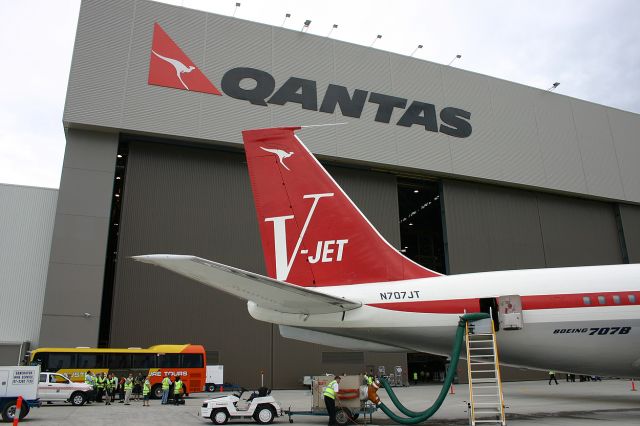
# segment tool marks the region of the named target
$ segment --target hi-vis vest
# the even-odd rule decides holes
[[[107,379],[103,377],[98,377],[97,380],[97,388],[101,389],[104,388],[105,383]]]
[[[336,394],[335,389],[334,391],[333,385],[337,383],[336,380],[334,380],[330,382],[326,387],[323,395],[335,400]]]
[[[182,390],[183,384],[184,383],[180,380],[181,381],[176,381],[174,384],[174,394],[180,394]]]
[[[87,384],[91,386],[94,386],[94,380],[93,376],[89,375],[85,375],[85,384]]]
[[[167,377],[165,377],[162,382],[162,390],[169,390],[171,385],[171,382],[169,378]]]
[[[133,386],[133,381],[127,379],[124,384],[124,390],[126,391],[128,390],[132,390]]]
[[[373,383],[373,377],[365,374],[365,379],[368,385],[374,384]]]
[[[148,395],[150,392],[150,382],[147,380],[145,380],[143,387],[143,395]]]

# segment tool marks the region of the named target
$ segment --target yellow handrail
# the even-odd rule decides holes
[[[470,397],[469,403],[471,412],[470,413],[472,424],[472,426],[475,426],[475,415],[474,408],[473,391],[471,369],[470,349],[469,342],[469,323],[467,322],[465,326],[465,337],[466,343],[467,359],[469,390],[469,399]]]
[[[500,369],[498,350],[494,324],[493,318],[491,321],[493,341],[495,360],[496,375],[498,382],[498,387],[501,406],[500,405],[501,424],[504,425],[506,424],[505,414],[504,410],[505,410],[504,400],[503,396]]]

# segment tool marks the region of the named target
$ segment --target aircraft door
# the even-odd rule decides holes
[[[486,313],[490,314],[492,318],[494,323],[494,327],[496,332],[500,330],[500,325],[498,315],[498,303],[496,298],[483,298],[479,300],[480,307],[480,311]],[[490,323],[489,325],[489,333],[490,331]]]
[[[498,298],[499,304],[499,323],[504,330],[519,330],[523,328],[523,320],[521,298],[519,295],[509,295],[507,296],[501,296]]]

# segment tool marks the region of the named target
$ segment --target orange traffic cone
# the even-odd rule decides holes
[[[220,392],[224,392],[224,388],[222,384],[220,386]]]
[[[22,396],[19,396],[16,403],[16,408],[14,413],[13,426],[17,426],[19,421],[23,400]]]

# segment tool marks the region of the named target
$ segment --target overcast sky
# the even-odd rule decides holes
[[[640,114],[640,0],[476,0],[348,1],[344,0],[294,1],[244,0],[234,15],[239,18],[280,26],[287,12],[292,15],[283,26],[301,30],[304,20],[311,19],[310,33],[326,36],[334,23],[339,27],[330,34],[332,38],[368,46],[381,34],[374,48],[410,55],[419,43],[425,46],[413,55],[421,59],[446,64],[458,54],[463,55],[452,66],[544,89],[549,88],[555,80],[561,83],[556,92]],[[0,183],[5,183],[58,188],[65,146],[62,116],[79,9],[80,0],[0,0],[1,81],[0,114]],[[166,3],[227,15],[234,14],[235,0],[165,0]]]

